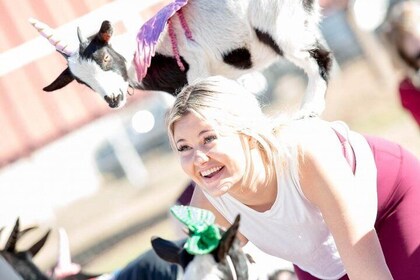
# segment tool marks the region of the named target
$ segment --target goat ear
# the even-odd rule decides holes
[[[87,40],[85,36],[83,34],[80,28],[81,27],[77,27],[77,34],[79,42],[81,45],[87,42]]]
[[[38,228],[37,226],[34,226],[27,228],[23,230],[18,233],[18,238],[20,238],[26,234],[27,233],[33,230],[34,229]]]
[[[52,230],[48,230],[46,234],[36,243],[30,248],[27,250],[32,256],[33,257],[41,250],[47,240],[49,235],[51,231]]]
[[[179,252],[183,249],[176,244],[177,243],[158,237],[152,237],[151,242],[153,249],[158,256],[164,260],[173,263],[177,264],[181,264],[181,259],[180,261]]]
[[[68,66],[51,84],[43,88],[43,90],[47,92],[51,92],[62,88],[71,82],[75,79]]]
[[[5,251],[14,253],[16,249],[16,244],[19,237],[20,220],[18,217],[13,228],[8,239],[4,248],[4,252]]]
[[[106,20],[102,22],[100,29],[97,35],[97,38],[103,43],[108,43],[110,40],[112,36],[113,32],[113,28],[110,22]]]
[[[234,222],[230,228],[223,234],[221,241],[218,248],[217,249],[217,253],[216,258],[217,256],[218,261],[220,261],[224,259],[228,253],[228,252],[232,246],[234,241],[235,241],[236,236],[239,226],[240,219],[240,215],[237,215]]]

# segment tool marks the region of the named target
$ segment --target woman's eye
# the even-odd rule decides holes
[[[176,149],[180,152],[182,152],[187,150],[190,148],[186,145],[181,145],[183,146],[180,146]]]
[[[208,136],[204,138],[204,142],[205,144],[208,143],[212,142],[212,141],[217,139],[217,136],[213,135],[212,136]]]

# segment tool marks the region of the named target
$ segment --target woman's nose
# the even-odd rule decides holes
[[[201,165],[206,162],[207,162],[209,158],[208,157],[206,153],[200,150],[196,150],[194,158],[194,163],[197,165]]]

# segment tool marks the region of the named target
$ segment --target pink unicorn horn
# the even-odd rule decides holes
[[[72,262],[71,259],[70,247],[68,237],[66,232],[63,228],[59,228],[59,248],[58,259],[57,264],[53,271],[53,275],[57,278],[60,279],[68,276],[78,274],[81,270],[81,266],[78,264]]]
[[[53,29],[51,28],[46,24],[36,19],[30,17],[29,21],[37,30],[42,36],[49,40],[49,41],[56,49],[58,51],[62,53],[67,56],[71,56],[74,52],[75,51],[70,50],[69,43],[68,45],[65,41],[58,38]]]

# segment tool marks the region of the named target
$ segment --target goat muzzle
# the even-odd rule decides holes
[[[120,104],[123,100],[124,98],[123,94],[120,94],[115,96],[109,97],[111,96],[105,96],[104,98],[105,100],[108,104],[110,108],[118,108]]]

